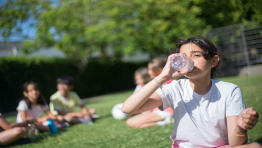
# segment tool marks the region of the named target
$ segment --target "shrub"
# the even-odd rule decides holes
[[[41,92],[45,97],[48,102],[51,95],[56,92],[56,78],[63,75],[69,75],[75,77],[78,71],[76,67],[69,61],[65,59],[47,58],[42,58],[36,57],[32,58],[20,57],[6,57],[4,58],[0,58],[0,112],[6,112],[15,110],[19,102],[23,96],[21,86],[27,81],[35,81],[39,85]],[[86,70],[80,78],[75,78],[75,86],[73,91],[77,92],[80,97],[83,98],[99,95],[107,93],[129,89],[134,88],[133,77],[134,71],[138,68],[142,66],[146,66],[148,64],[145,62],[133,63],[121,62],[117,62],[112,65],[108,64],[108,62],[104,61],[91,60],[88,64]]]

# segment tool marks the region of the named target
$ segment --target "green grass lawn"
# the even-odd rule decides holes
[[[169,137],[171,134],[173,129],[173,125],[159,126],[152,127],[143,129],[134,129],[127,127],[124,120],[119,121],[114,119],[111,115],[111,109],[115,104],[124,102],[126,98],[127,98],[132,94],[133,90],[130,91],[104,96],[95,101],[94,101],[85,105],[90,108],[93,107],[97,109],[98,113],[102,118],[94,123],[91,127],[83,124],[74,125],[62,131],[57,134],[52,134],[48,132],[38,134],[36,139],[34,143],[22,146],[16,146],[16,148],[39,148],[62,147],[74,147],[79,148],[86,147],[84,148],[91,147],[100,148],[111,147],[115,148],[120,147],[135,147],[156,148],[165,147],[170,148],[172,142]],[[258,76],[246,77],[238,77],[220,78],[219,80],[230,82],[236,84],[241,88],[244,99],[247,107],[253,106],[259,113],[262,117],[262,75]],[[248,142],[258,141],[262,142],[262,123],[260,118],[256,126],[252,130],[248,131],[249,138]],[[10,122],[15,122],[16,116],[15,116],[5,118]]]

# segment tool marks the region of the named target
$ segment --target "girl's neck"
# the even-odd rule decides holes
[[[28,99],[33,105],[37,105],[37,101],[33,101],[29,99]]]
[[[211,90],[212,82],[210,77],[206,77],[208,78],[198,79],[189,79],[189,82],[191,87],[196,93],[200,95],[204,95],[209,92],[210,88]]]

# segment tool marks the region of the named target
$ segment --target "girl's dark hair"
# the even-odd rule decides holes
[[[137,69],[134,74],[134,81],[135,83],[135,78],[136,74],[140,75],[144,81],[144,84],[147,84],[151,79],[148,73],[148,68],[144,67],[140,67],[142,68]]]
[[[22,86],[23,91],[28,92],[28,86],[32,84],[33,86],[34,84],[35,89],[38,90],[39,90],[39,88],[37,84],[37,83],[30,81],[25,83],[24,82],[23,88]],[[43,108],[46,104],[46,101],[44,97],[40,94],[38,98],[37,99],[37,104],[42,106]],[[33,108],[32,107],[32,104],[28,98],[24,96],[23,100],[25,101],[29,109]]]
[[[175,53],[179,53],[180,51],[181,46],[189,43],[193,43],[200,47],[203,51],[202,53],[204,57],[206,60],[210,60],[212,58],[216,55],[218,55],[218,53],[217,49],[212,42],[207,39],[203,37],[193,37],[188,39],[180,40],[176,41],[176,44]],[[220,65],[221,61],[219,59],[219,63],[216,66],[211,69],[211,77],[212,79],[215,72]]]

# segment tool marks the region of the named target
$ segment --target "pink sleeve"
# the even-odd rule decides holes
[[[174,112],[172,108],[170,107],[168,107],[168,108],[164,110],[164,112],[168,112],[174,114]]]
[[[165,85],[170,83],[174,80],[170,80],[166,82]]]
[[[160,111],[162,111],[157,107],[152,110],[153,112]]]
[[[166,112],[174,114],[174,112],[172,108],[170,107],[169,107],[162,112]],[[159,111],[161,111],[158,107],[153,109],[154,112]]]

